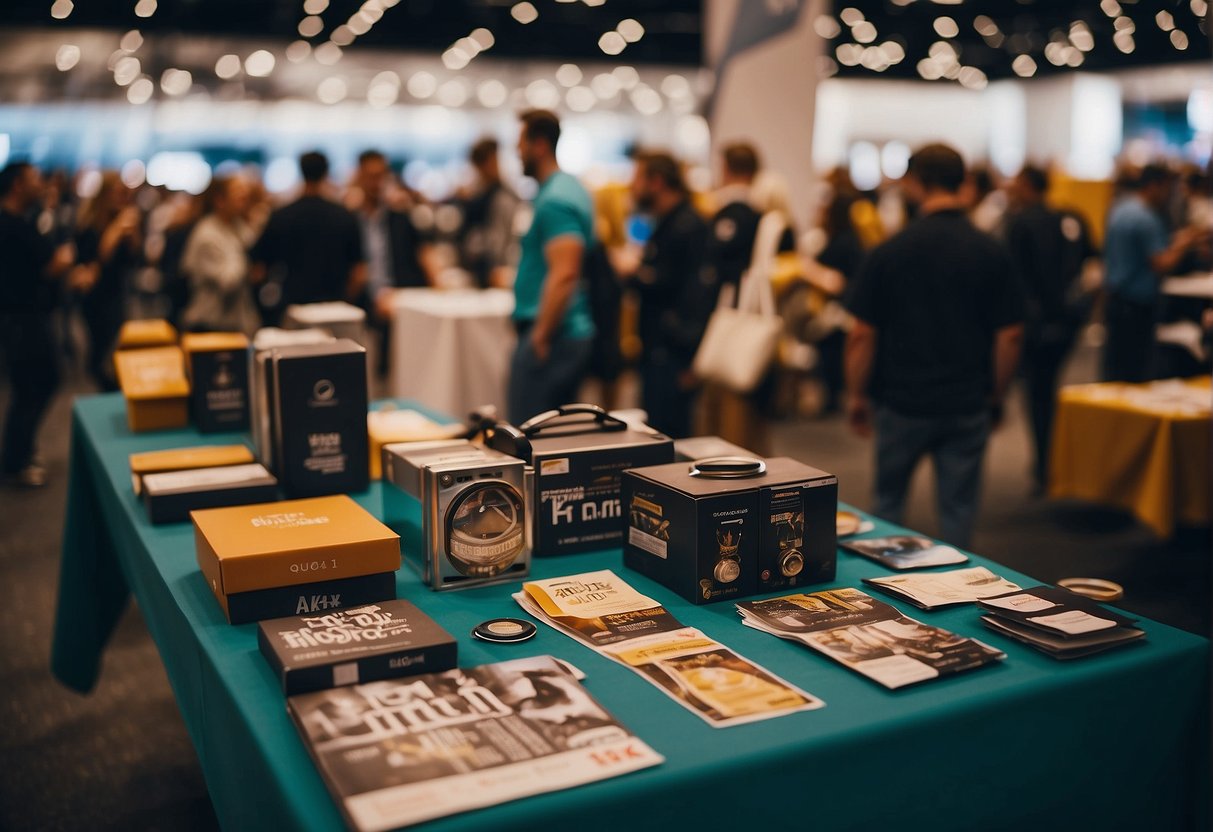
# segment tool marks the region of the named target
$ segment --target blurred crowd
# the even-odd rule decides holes
[[[1068,203],[1046,170],[1030,166],[1004,180],[983,168],[954,170],[952,157],[919,157],[919,172],[861,192],[842,168],[826,173],[813,193],[817,212],[811,228],[795,227],[788,186],[749,143],[720,147],[714,191],[692,192],[680,160],[658,149],[636,149],[632,180],[589,193],[555,163],[560,122],[543,113],[523,120],[517,152],[540,191],[531,205],[501,178],[499,142],[485,138],[468,150],[470,184],[441,203],[430,203],[405,185],[383,151],[363,152],[349,181],[334,183],[324,154],[308,152],[298,160],[303,186],[290,200],[276,205],[253,170],[217,175],[200,197],[127,183],[106,171],[86,190],[69,175],[12,162],[0,173],[1,343],[13,391],[4,427],[2,470],[9,481],[35,486],[45,481],[34,435],[67,358],[83,366],[99,390],[116,389],[111,354],[121,324],[130,318],[165,317],[184,331],[253,331],[278,324],[287,305],[340,300],[363,307],[381,344],[381,374],[388,356],[392,292],[400,287],[515,287],[519,338],[534,349],[512,365],[516,377],[543,367],[534,386],[511,390],[511,417],[520,422],[593,377],[603,404],[618,404],[620,375],[633,368],[652,425],[674,436],[710,432],[759,453],[770,452],[765,426],[772,417],[844,412],[861,433],[873,425],[865,399],[891,395],[876,351],[864,376],[864,336],[882,330],[882,349],[916,355],[917,343],[889,344],[889,337],[917,339],[883,318],[885,305],[854,293],[903,275],[917,295],[889,315],[926,315],[912,324],[926,331],[956,324],[930,317],[946,306],[980,321],[987,312],[975,296],[984,276],[934,284],[922,270],[982,270],[964,257],[1004,258],[1017,295],[987,323],[991,334],[1005,321],[1022,326],[1013,368],[1024,380],[1036,453],[1032,474],[1037,489],[1047,480],[1048,439],[1059,372],[1084,330],[1103,345],[1103,374],[1109,380],[1140,381],[1208,370],[1208,335],[1185,350],[1157,342],[1157,325],[1188,318],[1208,334],[1208,303],[1167,299],[1159,289],[1164,277],[1210,270],[1213,197],[1208,171],[1153,164],[1118,174],[1105,216]],[[757,383],[742,390],[697,376],[695,359],[711,322],[723,307],[775,318],[780,326],[772,358]],[[916,255],[914,229],[941,212],[963,219]],[[915,262],[888,262],[899,244]],[[917,371],[927,389],[936,382],[930,371]]]

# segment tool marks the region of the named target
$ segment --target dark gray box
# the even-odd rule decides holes
[[[196,510],[275,501],[277,497],[277,480],[259,463],[193,469],[144,475],[142,481],[142,496],[150,521],[156,524],[188,521],[190,512]]]

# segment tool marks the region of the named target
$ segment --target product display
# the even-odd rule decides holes
[[[620,497],[620,475],[626,469],[672,462],[674,446],[669,438],[650,430],[638,430],[593,405],[567,405],[557,410],[546,412],[519,426],[526,440],[514,443],[511,451],[533,465],[534,473],[533,509],[534,549],[537,557],[606,549],[618,545],[624,530]]]
[[[368,487],[368,441],[366,416],[368,408],[366,350],[347,338],[326,343],[275,348],[271,353],[272,383],[269,399],[271,408],[274,469],[287,496],[302,497],[363,491]]]
[[[249,429],[249,380],[248,339],[242,333],[187,333],[180,338],[191,385],[191,413],[194,425],[202,433],[226,431],[244,431]]]
[[[214,594],[227,613],[227,596],[251,591],[395,571],[400,567],[399,537],[346,495],[334,496],[204,510],[192,513],[198,563]]]
[[[1107,609],[1090,599],[1060,587],[1037,586],[1029,589],[982,599],[977,605],[988,614],[982,617],[983,624],[994,630],[1031,646],[1055,658],[1062,659],[1078,658],[1129,644],[1141,643],[1146,633],[1136,626],[1136,620]]]
[[[135,432],[184,427],[189,423],[188,405],[190,389],[185,373],[183,351],[177,346],[163,346],[143,349],[119,350],[114,357],[117,379],[126,401],[128,427]]]
[[[410,602],[400,600],[384,601],[343,609],[262,621],[258,628],[259,647],[288,696],[344,685],[361,684],[387,679],[446,671],[456,667],[457,647],[455,639]]]
[[[273,501],[277,496],[277,481],[260,463],[243,464],[150,474],[143,477],[143,500],[151,523],[169,523],[186,521],[193,510]]]
[[[825,702],[795,687],[694,628],[684,626],[656,601],[641,594],[608,570],[527,583],[513,597],[527,613],[608,658],[625,665],[713,727],[726,727],[823,707]]]
[[[930,610],[957,604],[972,603],[981,599],[1020,589],[1019,586],[996,575],[984,567],[975,567],[944,572],[915,573],[863,579],[865,583],[925,610]]]
[[[180,448],[131,454],[129,460],[133,489],[137,497],[142,492],[144,476],[150,474],[234,465],[246,465],[255,461],[252,451],[244,445],[222,445]]]
[[[915,535],[896,535],[887,537],[868,538],[845,541],[840,545],[847,551],[874,561],[890,569],[905,570],[963,563],[968,562],[968,557],[953,547],[938,543],[928,538]]]
[[[287,707],[318,769],[349,825],[359,832],[378,832],[542,793],[556,791],[658,765],[665,759],[617,722],[562,665],[546,655],[399,680],[378,682],[289,697]]]
[[[367,428],[369,443],[369,475],[371,480],[382,479],[382,449],[385,445],[399,443],[448,439],[463,435],[467,428],[459,423],[441,424],[412,409],[397,409],[393,406],[386,405],[380,409],[370,411],[367,415]]]
[[[530,565],[528,474],[523,460],[462,440],[443,440],[388,445],[383,448],[383,508],[385,521],[402,535],[404,557],[434,590],[444,590],[517,580],[528,574]]]
[[[249,355],[250,368],[248,372],[250,391],[249,397],[250,427],[257,457],[271,472],[276,469],[273,457],[273,412],[271,407],[272,375],[272,352],[275,348],[282,347],[331,342],[335,340],[328,332],[316,329],[291,331],[275,328],[262,328],[255,333]]]
[[[905,617],[896,609],[853,588],[839,588],[810,594],[797,594],[766,600],[743,602],[737,605],[745,625],[779,637],[802,643],[890,689],[894,689],[984,666],[1005,658],[1005,654],[978,641]]]
[[[116,350],[140,349],[176,345],[178,338],[178,332],[169,321],[162,319],[143,319],[126,321],[121,326],[115,346]]]
[[[233,625],[306,614],[314,614],[395,599],[397,595],[397,572],[389,571],[332,580],[321,580],[287,586],[233,593],[220,599],[225,608],[228,620]]]
[[[830,580],[835,576],[836,544],[837,477],[787,458],[718,457],[693,463],[677,463],[627,471],[623,478],[623,500],[628,512],[628,534],[624,548],[625,565],[659,582],[696,604],[748,597],[762,592]]]

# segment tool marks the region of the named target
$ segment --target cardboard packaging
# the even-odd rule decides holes
[[[838,486],[835,476],[787,458],[758,459],[728,457],[625,471],[621,488],[628,516],[623,563],[697,604],[745,598],[751,595],[833,580],[836,566],[835,518]]]
[[[248,338],[240,333],[186,333],[181,339],[191,386],[191,412],[194,425],[202,433],[249,430],[249,383]]]
[[[139,349],[155,347],[176,345],[178,340],[177,330],[166,320],[162,319],[128,320],[121,326],[115,348],[117,350]]]
[[[188,404],[190,388],[185,375],[183,351],[175,346],[117,351],[114,358],[118,382],[126,400],[128,426],[134,432],[184,427],[188,424]]]
[[[520,459],[461,439],[387,445],[383,450],[383,502],[385,523],[401,534],[403,557],[433,590],[451,590],[520,580],[529,574],[531,551],[529,529],[527,465]]]
[[[228,612],[227,596],[246,592],[395,571],[400,567],[399,537],[346,495],[324,497],[193,511],[196,551],[199,566],[221,606]]]
[[[369,475],[367,422],[368,400],[366,353],[362,347],[346,338],[327,343],[277,348],[272,352],[272,404],[275,471],[288,498],[364,491],[367,487]]]
[[[229,623],[234,625],[307,613],[318,613],[387,600],[395,599],[397,572],[391,571],[334,580],[325,580],[289,586],[236,593],[226,596],[226,612]]]
[[[277,471],[273,455],[273,417],[270,398],[272,387],[272,350],[279,347],[331,342],[335,340],[328,332],[316,329],[291,331],[271,327],[261,329],[255,333],[249,355],[249,387],[250,427],[257,459],[272,472]]]
[[[203,509],[273,501],[277,496],[277,480],[259,463],[150,474],[143,478],[143,499],[150,521],[154,524],[181,522],[188,520],[191,511]]]
[[[457,645],[455,639],[414,605],[403,600],[391,600],[333,611],[263,621],[258,627],[258,640],[261,651],[288,696],[340,686],[449,670],[457,667]]]
[[[625,525],[620,498],[620,474],[627,469],[673,462],[673,442],[667,437],[650,429],[640,430],[594,406],[575,404],[542,414],[518,427],[527,440],[516,444],[516,453],[532,465],[534,473],[532,500],[534,555],[550,556],[618,547]]]
[[[218,445],[180,448],[131,454],[129,460],[134,493],[138,496],[142,494],[143,478],[149,474],[233,465],[246,465],[255,461],[252,451],[244,445]]]
[[[371,480],[382,479],[382,448],[388,444],[449,439],[466,432],[466,427],[460,423],[441,424],[414,410],[408,409],[401,410],[389,405],[377,410],[373,410],[367,414],[367,426],[369,446],[369,475]]]

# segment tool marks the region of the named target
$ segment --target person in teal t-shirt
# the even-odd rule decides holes
[[[535,179],[540,185],[533,204],[533,222],[521,241],[521,254],[514,286],[515,300],[514,320],[519,340],[511,365],[508,401],[509,421],[518,424],[541,412],[573,402],[586,371],[595,330],[587,295],[581,279],[584,254],[593,241],[593,213],[590,195],[574,177],[560,170],[555,155],[561,129],[557,117],[548,111],[524,112],[518,148],[524,174]]]

